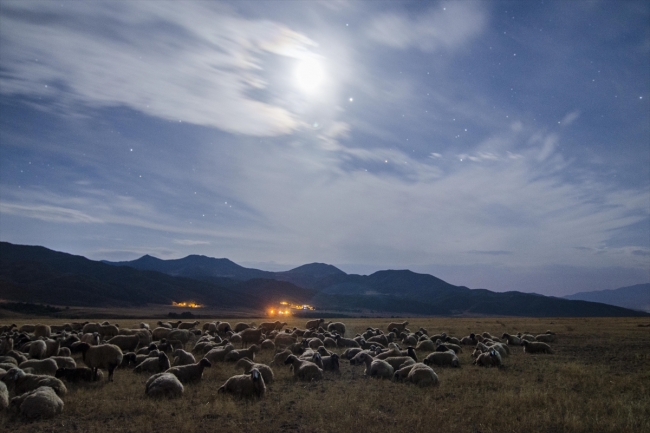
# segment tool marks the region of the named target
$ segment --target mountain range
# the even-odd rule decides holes
[[[650,283],[645,283],[611,290],[607,290],[587,292],[581,292],[570,295],[564,297],[564,299],[575,300],[581,300],[593,302],[598,302],[630,309],[640,310],[650,312]]]
[[[211,306],[228,307],[246,307],[262,311],[270,304],[283,300],[294,303],[315,305],[318,310],[355,311],[370,311],[400,314],[445,315],[580,316],[649,316],[643,312],[594,302],[571,300],[519,292],[500,293],[452,285],[432,275],[415,273],[408,270],[386,270],[367,275],[348,274],[331,265],[320,263],[307,264],[285,272],[271,272],[242,267],[229,260],[193,255],[174,260],[163,260],[149,256],[126,262],[99,262],[37,246],[26,246],[0,242],[0,299],[75,306],[142,306],[148,304],[168,304],[190,300]]]

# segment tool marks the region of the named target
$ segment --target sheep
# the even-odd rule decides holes
[[[351,360],[349,359],[351,359],[360,352],[363,350],[360,348],[350,348],[345,350],[342,356],[345,359]]]
[[[36,337],[47,337],[49,338],[51,334],[51,328],[47,325],[41,324],[37,324],[35,327],[33,332]]]
[[[118,346],[121,350],[126,351],[135,351],[142,342],[146,346],[149,342],[150,337],[147,332],[147,337],[145,337],[143,332],[139,331],[139,334],[133,335],[118,335],[108,340],[107,343],[112,344]]]
[[[170,363],[166,353],[160,352],[157,357],[150,357],[146,359],[140,363],[135,367],[134,372],[139,373],[143,372],[156,373],[164,372],[170,368]]]
[[[549,334],[547,330],[547,333],[541,334],[535,336],[535,340],[539,342],[549,343],[553,342],[557,339],[556,338],[555,334],[550,333]]]
[[[228,322],[217,322],[217,333],[221,335],[225,335],[227,332],[233,330]]]
[[[423,363],[427,365],[432,365],[458,367],[460,367],[459,359],[455,353],[451,350],[444,352],[434,352],[430,354],[424,358]]]
[[[395,369],[387,360],[375,359],[367,353],[361,352],[354,357],[350,362],[351,365],[366,365],[365,374],[366,376],[386,378],[392,378]]]
[[[487,367],[494,366],[500,366],[502,363],[501,357],[497,351],[492,349],[487,352],[482,353],[477,357],[473,363],[474,365]]]
[[[268,333],[274,330],[281,330],[283,326],[285,326],[288,324],[285,322],[276,321],[274,322],[264,322],[259,325],[259,328],[263,329],[266,333]]]
[[[20,414],[30,419],[44,419],[51,418],[63,411],[64,403],[55,392],[53,389],[47,386],[41,386],[41,387],[13,398],[11,401],[11,405],[17,408]]]
[[[323,370],[311,361],[303,360],[298,359],[295,355],[289,355],[284,362],[285,365],[292,364],[294,371],[294,377],[304,381],[323,380]]]
[[[253,368],[249,373],[230,377],[217,391],[223,393],[228,392],[240,398],[251,398],[255,397],[260,398],[264,396],[266,392],[266,386],[263,378],[259,370]]]
[[[247,358],[243,358],[238,360],[234,367],[239,368],[243,368],[245,373],[249,373],[253,368],[257,369],[262,375],[265,384],[269,384],[273,382],[274,378],[274,374],[271,368],[265,364],[255,363]]]
[[[288,346],[294,343],[296,343],[297,339],[296,336],[290,334],[282,333],[276,336],[274,340],[276,346],[279,347],[284,346]]]
[[[415,348],[415,350],[420,351],[426,351],[430,352],[436,350],[436,346],[434,342],[428,339],[419,342]]]
[[[184,391],[184,387],[177,377],[173,374],[164,372],[152,375],[147,381],[145,387],[145,394],[150,397],[160,397],[177,398],[182,396]]]
[[[9,392],[4,382],[0,381],[0,412],[5,409],[9,406]]]
[[[19,366],[20,369],[24,370],[27,368],[32,368],[35,374],[46,375],[51,376],[55,376],[56,371],[58,368],[56,361],[51,359],[47,359],[37,360],[34,359],[23,362]]]
[[[175,375],[183,384],[191,382],[197,382],[201,380],[203,371],[205,367],[211,367],[211,362],[203,357],[198,363],[192,364],[173,367],[166,370],[165,373],[170,373]]]
[[[433,369],[424,363],[417,363],[403,368],[395,372],[394,378],[398,380],[406,379],[410,382],[422,387],[427,386],[435,386],[439,385],[439,380],[437,375]]]
[[[167,338],[167,337],[172,330],[172,328],[162,327],[156,327],[152,332],[152,338],[155,340],[162,340],[163,338]]]
[[[542,353],[553,354],[554,352],[549,345],[543,342],[533,342],[525,340],[521,342],[524,347],[524,352],[532,354],[535,353]]]
[[[204,358],[208,359],[211,363],[220,362],[224,361],[227,354],[234,349],[233,344],[228,344],[222,348],[216,348],[211,350],[206,354]]]
[[[360,347],[359,343],[353,339],[345,338],[340,335],[337,334],[335,337],[338,347]]]
[[[174,351],[174,355],[173,366],[180,366],[192,364],[196,363],[195,357],[191,354],[182,349],[177,349]]]
[[[60,347],[56,355],[59,357],[71,357],[71,349],[67,347]]]
[[[47,340],[42,340],[46,343],[46,347],[45,358],[57,355],[59,350],[61,346],[61,341],[59,340],[45,339]]]
[[[119,328],[115,325],[106,324],[102,324],[99,328],[98,332],[102,338],[103,339],[111,338],[119,334]]]
[[[248,343],[252,343],[254,344],[259,343],[264,340],[263,330],[260,328],[257,329],[249,328],[244,330],[239,333],[241,337],[242,348],[247,346]]]
[[[10,350],[12,351],[7,352],[6,356],[9,356],[15,359],[17,363],[18,364],[27,360],[28,358],[23,354],[22,353],[15,350]]]
[[[224,361],[229,362],[235,362],[244,357],[254,360],[255,353],[260,351],[260,347],[254,344],[247,349],[237,350],[232,350],[225,355]]]
[[[85,343],[81,343],[78,348],[82,353],[82,359],[87,366],[93,370],[96,377],[99,367],[108,371],[108,381],[113,382],[113,372],[122,363],[123,353],[119,347],[111,344],[104,344],[96,346],[91,346]]]
[[[33,333],[35,329],[36,325],[32,324],[24,324],[17,330],[21,333]]]
[[[37,340],[30,343],[29,348],[29,357],[33,359],[41,359],[45,358],[47,350],[47,346],[45,342],[41,340]]]
[[[519,340],[535,341],[535,336],[534,336],[530,334],[523,334],[519,333],[518,332],[517,337],[521,339]]]
[[[460,340],[460,344],[465,345],[475,345],[479,342],[474,333],[472,333],[468,336],[464,337]]]
[[[270,365],[283,365],[286,359],[292,354],[291,350],[287,349],[283,351],[279,352],[274,355],[274,358]]]
[[[306,322],[306,329],[316,329],[321,326],[321,324],[325,322],[325,320],[321,318],[322,319],[316,319]]]
[[[67,367],[62,367],[56,370],[55,377],[61,379],[63,379],[68,382],[76,382],[83,381],[85,382],[98,381],[102,379],[103,375],[102,370],[98,371],[97,379],[94,378],[93,372],[90,368],[84,367],[69,368]]]
[[[196,328],[199,324],[201,322],[197,321],[193,321],[195,322],[182,322],[178,324],[178,329],[185,329],[190,330],[188,329]]]
[[[502,339],[506,339],[507,344],[510,345],[521,345],[521,339],[515,336],[511,336],[511,335],[507,333],[503,333],[502,338]]]
[[[340,322],[332,322],[334,323],[330,323],[327,327],[328,332],[335,332],[340,335],[344,336],[346,331],[346,327],[344,323]]]
[[[251,328],[252,326],[248,324],[242,322],[239,322],[234,326],[233,330],[235,333],[239,333],[244,330],[247,329]]]
[[[136,359],[137,355],[133,352],[126,352],[128,353],[123,353],[123,358],[122,362],[120,366],[123,367],[127,368],[132,366],[135,367],[136,363]]]
[[[171,330],[174,327],[170,324],[172,323],[159,321],[157,323],[158,327],[166,328]]]
[[[10,351],[13,350],[14,346],[14,341],[12,337],[11,339],[8,335],[1,339],[0,340],[0,355],[4,355]]]
[[[12,385],[7,388],[12,388],[16,396],[36,389],[41,386],[50,386],[59,396],[63,396],[67,393],[67,389],[63,383],[55,377],[43,375],[36,375],[24,372],[21,368],[15,368],[9,369],[2,379],[5,384]]]
[[[323,370],[326,371],[331,371],[338,372],[340,371],[339,360],[339,355],[335,353],[332,354],[328,356],[322,356]]]
[[[81,336],[80,341],[88,344],[91,345],[95,346],[100,344],[100,337],[99,333],[95,332],[91,333],[85,333]]]
[[[182,342],[182,344],[184,344],[188,343],[193,334],[188,330],[186,329],[175,329],[170,332],[166,335],[167,340],[178,340]]]
[[[388,326],[386,331],[391,332],[395,329],[397,329],[399,333],[400,332],[404,330],[409,323],[410,322],[406,321],[401,323],[393,322],[391,322]]]
[[[260,345],[261,349],[264,350],[275,350],[276,345],[275,344],[272,340],[268,339],[265,339]]]
[[[410,356],[398,356],[394,357],[390,357],[383,359],[392,366],[394,370],[396,370],[405,366],[417,363],[417,359]],[[392,373],[391,376],[392,378]]]

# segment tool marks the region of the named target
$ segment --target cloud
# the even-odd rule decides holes
[[[104,223],[102,219],[91,216],[79,210],[56,206],[33,204],[25,205],[14,203],[3,202],[0,202],[0,213],[28,218],[32,218],[48,222],[59,223],[69,223],[74,224],[83,223],[87,224],[94,223]]]
[[[567,114],[559,123],[563,126],[567,126],[571,125],[574,121],[578,119],[580,115],[580,111],[578,109]]]
[[[315,44],[312,40],[280,24],[262,20],[247,20],[239,17],[222,4],[197,2],[191,4],[172,2],[151,9],[149,2],[94,2],[81,6],[75,3],[25,2],[3,4],[3,23],[0,33],[3,43],[3,54],[0,62],[3,72],[0,82],[0,91],[5,95],[21,95],[31,97],[35,104],[40,98],[51,107],[71,113],[84,113],[79,104],[90,107],[108,107],[125,106],[146,114],[172,121],[215,127],[231,133],[255,136],[270,136],[290,133],[300,125],[295,114],[285,107],[281,100],[265,100],[252,96],[252,90],[265,88],[264,53],[294,58],[306,55]]]
[[[513,255],[513,251],[494,250],[492,251],[479,251],[473,250],[471,251],[467,251],[468,254],[491,255],[489,256]]]
[[[393,48],[401,49],[414,48],[427,52],[432,52],[440,50],[453,50],[478,36],[483,30],[487,22],[487,16],[483,11],[480,3],[468,2],[445,2],[431,8],[425,12],[410,16],[404,13],[392,12],[379,14],[371,19],[366,31],[367,35],[370,39]]]
[[[187,239],[176,239],[172,242],[179,245],[189,246],[206,245],[210,245],[210,242],[206,241],[193,240]]]

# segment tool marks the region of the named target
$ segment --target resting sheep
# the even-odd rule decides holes
[[[496,350],[492,349],[488,351],[480,354],[473,363],[475,365],[488,367],[495,366],[500,366],[502,362],[500,354]]]
[[[120,348],[111,344],[104,344],[96,346],[91,346],[85,343],[81,343],[78,347],[82,354],[82,359],[87,366],[92,369],[96,377],[98,368],[104,369],[108,371],[108,382],[113,381],[113,372],[122,363],[123,354]]]
[[[261,373],[265,384],[269,384],[273,382],[274,378],[274,374],[271,368],[264,364],[255,363],[247,358],[243,358],[236,362],[235,368],[244,368],[244,373],[250,373],[251,370],[255,368]]]
[[[263,378],[259,370],[253,368],[249,373],[230,377],[218,390],[218,392],[226,393],[227,392],[235,395],[240,398],[250,398],[255,397],[260,398],[264,396],[266,391],[266,386]]]
[[[224,362],[225,358],[230,351],[234,350],[233,344],[227,344],[225,346],[208,351],[204,358],[208,359],[211,363],[220,362]]]
[[[260,347],[254,344],[247,349],[239,350],[232,350],[225,355],[224,361],[229,362],[235,362],[244,357],[254,360],[255,353],[260,351]]]
[[[145,388],[145,394],[150,397],[161,397],[176,398],[181,397],[184,391],[184,388],[182,384],[174,374],[168,373],[159,373],[152,376],[147,380]]]
[[[317,365],[310,361],[298,359],[295,355],[290,355],[284,362],[285,365],[292,364],[294,371],[294,377],[304,381],[321,380],[323,379],[323,370],[318,367]]]
[[[395,329],[397,329],[399,333],[400,332],[404,331],[404,330],[409,323],[410,322],[406,321],[401,323],[393,322],[391,322],[388,326],[386,331],[391,332]]]
[[[51,418],[62,412],[64,406],[63,402],[51,387],[45,386],[41,387],[13,398],[11,401],[11,405],[17,408],[20,414],[29,419],[44,419]]]
[[[170,364],[169,360],[167,356],[164,352],[160,352],[157,357],[150,357],[146,359],[139,364],[135,367],[134,372],[139,373],[144,372],[153,373],[157,373],[164,372],[170,368]]]
[[[521,345],[521,340],[519,337],[515,336],[511,336],[511,335],[507,333],[503,333],[502,338],[502,339],[506,339],[507,344],[510,345]]]
[[[395,369],[392,365],[385,360],[375,359],[369,354],[364,352],[361,352],[354,357],[350,362],[351,365],[366,365],[365,374],[366,376],[375,377],[388,378],[389,379],[393,377]]]
[[[429,365],[447,366],[456,367],[460,367],[459,360],[457,356],[454,351],[450,350],[445,352],[434,352],[428,355],[423,361],[424,364]]]
[[[2,381],[9,386],[7,387],[13,389],[15,395],[20,395],[38,388],[42,386],[50,386],[59,396],[63,396],[67,393],[67,389],[63,383],[55,377],[42,375],[37,375],[26,373],[19,368],[12,368],[3,376]]]
[[[188,365],[196,363],[195,357],[190,353],[182,349],[176,349],[174,352],[173,366],[179,366]]]
[[[423,363],[417,363],[412,365],[401,368],[395,372],[394,377],[397,380],[402,380],[406,379],[410,382],[422,387],[427,386],[436,386],[440,383],[437,375],[431,367]]]
[[[183,383],[197,382],[201,380],[203,371],[205,367],[212,367],[210,361],[204,358],[197,363],[192,364],[173,367],[169,368],[164,372],[173,374]]]
[[[521,342],[524,347],[524,352],[532,354],[537,353],[542,353],[553,354],[554,352],[549,345],[543,342],[534,342],[525,340]]]
[[[20,369],[24,370],[27,368],[32,368],[34,373],[43,375],[54,376],[58,368],[56,361],[48,358],[49,359],[45,359],[39,360],[34,359],[23,362],[19,365]]]

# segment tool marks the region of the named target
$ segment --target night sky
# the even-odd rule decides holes
[[[646,1],[389,2],[329,1],[170,2],[156,1],[0,1],[0,240],[19,244],[38,245],[99,260],[130,260],[149,254],[166,260],[194,254],[228,258],[241,265],[268,270],[286,270],[312,261],[332,264],[347,272],[366,274],[383,269],[409,269],[434,275],[454,284],[497,291],[516,290],[559,296],[581,291],[611,289],[650,281],[650,4]]]

